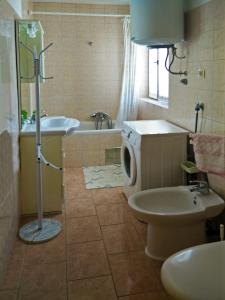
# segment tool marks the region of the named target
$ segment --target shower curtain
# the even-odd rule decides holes
[[[124,66],[122,84],[120,99],[120,104],[116,123],[117,127],[121,127],[123,121],[136,120],[137,116],[138,108],[138,104],[137,100],[139,96],[141,86],[142,78],[142,72],[141,72],[143,64],[141,60],[142,56],[143,46],[139,46],[131,42],[131,37],[130,18],[126,16],[123,21],[124,46]]]

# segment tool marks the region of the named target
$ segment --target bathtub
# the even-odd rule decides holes
[[[120,149],[122,142],[121,133],[121,129],[115,127],[115,121],[113,121],[113,128],[109,129],[105,128],[105,124],[103,124],[103,129],[96,131],[94,122],[90,121],[85,121],[80,124],[78,129],[70,134],[63,137],[64,168],[75,168],[85,166],[93,166],[109,164],[111,158],[111,164],[118,163],[118,157]]]
[[[95,134],[104,134],[117,133],[121,134],[121,130],[120,128],[116,128],[115,123],[115,121],[112,122],[112,129],[108,129],[106,125],[108,124],[104,123],[102,125],[102,129],[95,130],[95,123],[90,121],[82,121],[84,122],[80,122],[80,126],[72,133],[75,134],[88,134],[86,133]]]

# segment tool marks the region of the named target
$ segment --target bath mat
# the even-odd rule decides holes
[[[120,164],[117,164],[113,165],[99,166],[83,167],[84,176],[85,178],[86,189],[107,188],[115,187],[124,185],[124,182],[122,170]]]

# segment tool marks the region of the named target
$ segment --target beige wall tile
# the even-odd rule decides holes
[[[113,134],[74,134],[64,138],[63,141],[63,148],[65,152],[64,167],[79,167],[86,166],[105,165],[105,149],[109,149],[113,148],[120,147],[122,142],[121,137],[119,133]]]
[[[0,282],[2,281],[7,261],[11,251],[13,243],[15,239],[18,227],[18,188],[19,168],[18,145],[18,103],[17,94],[16,71],[14,23],[14,17],[15,13],[7,3],[7,1],[1,1],[0,4],[0,108],[0,164],[1,168],[0,173],[0,262]]]
[[[42,104],[42,108],[51,115],[65,115],[78,118],[80,120],[88,120],[90,114],[95,111],[105,111],[111,115],[114,120],[116,118],[119,102],[122,74],[123,37],[122,28],[122,23],[120,18],[61,16],[60,20],[57,16],[51,16],[39,15],[38,17],[41,21],[45,32],[44,39],[46,45],[51,42],[55,44],[46,55],[46,74],[54,76],[54,80],[41,85]],[[129,11],[128,6],[106,5],[90,5],[78,4],[74,5],[70,4],[34,3],[34,10],[39,11],[53,11],[57,10],[69,12],[94,13],[120,13]],[[92,47],[87,43],[93,42]]]
[[[183,70],[187,67],[188,75],[188,84],[186,87],[179,82],[180,78],[172,75],[170,77],[170,90],[169,109],[165,109],[142,101],[139,104],[139,119],[166,119],[171,121],[190,130],[194,131],[195,113],[194,109],[197,102],[202,102],[206,105],[202,116],[200,113],[199,124],[199,130],[210,133],[225,134],[225,37],[225,1],[221,0],[213,0],[208,3],[197,8],[187,13],[185,17],[186,21],[186,38],[185,43],[178,45],[178,50],[184,53],[186,57],[182,65]],[[215,176],[210,176],[210,183],[212,187],[222,195],[225,196],[225,189],[224,180]],[[198,69],[205,69],[206,73],[205,78],[200,78],[198,74]],[[178,61],[174,68],[180,68],[180,62]]]

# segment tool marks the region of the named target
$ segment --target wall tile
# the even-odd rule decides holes
[[[50,115],[65,115],[78,118],[80,120],[88,120],[90,114],[95,111],[105,111],[111,115],[115,120],[118,108],[120,91],[120,83],[122,76],[122,56],[123,52],[122,23],[120,18],[100,17],[64,16],[53,16],[39,15],[37,18],[41,20],[45,33],[44,38],[45,44],[54,42],[54,46],[49,51],[46,55],[46,72],[54,77],[51,83],[47,82],[41,86],[42,104],[42,109],[46,110]],[[34,10],[39,11],[56,11],[77,12],[86,13],[90,12],[95,13],[125,13],[129,12],[128,6],[106,5],[67,4],[35,3]],[[27,97],[24,97],[24,105],[27,105]],[[73,100],[67,101],[68,97],[73,97]],[[87,42],[93,42],[92,47]],[[110,90],[107,88],[111,86]]]
[[[18,183],[19,169],[18,146],[18,103],[17,94],[16,71],[15,49],[14,32],[14,15],[15,13],[7,3],[7,1],[1,1],[0,4],[0,108],[0,167],[1,165],[0,174],[0,284],[2,281],[7,261],[11,252],[12,246],[15,239],[18,226]],[[8,299],[6,295],[4,299]]]
[[[200,114],[199,121],[199,131],[220,134],[225,134],[225,44],[225,0],[213,0],[185,14],[186,39],[184,44],[178,44],[178,51],[184,51],[186,58],[183,64],[187,67],[188,73],[188,86],[181,85],[178,77],[170,76],[170,90],[169,109],[164,109],[142,101],[139,104],[139,119],[160,119],[164,118],[193,131],[195,120],[195,113],[194,109],[197,102],[203,102],[205,106],[203,114]],[[215,176],[210,176],[210,185],[223,196],[225,196],[225,189],[224,180]],[[203,69],[207,72],[205,78],[199,77],[198,72],[199,69]],[[175,68],[179,67],[180,62],[177,62]]]

